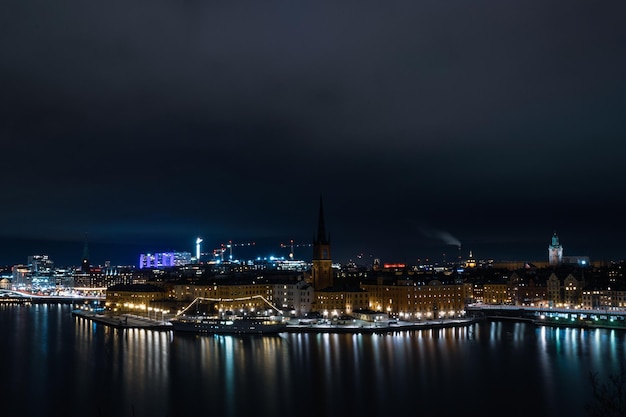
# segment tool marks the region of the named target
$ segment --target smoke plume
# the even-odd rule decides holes
[[[458,239],[453,236],[448,232],[440,230],[426,228],[422,227],[421,230],[422,234],[428,237],[440,240],[447,244],[459,247],[461,247],[461,243]]]

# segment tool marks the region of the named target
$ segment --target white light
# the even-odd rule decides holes
[[[200,249],[200,243],[204,240],[198,237],[196,240],[196,258],[198,263],[200,262],[200,258],[201,254]]]

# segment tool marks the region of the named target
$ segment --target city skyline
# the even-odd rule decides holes
[[[8,0],[0,42],[4,58],[0,64],[3,160],[0,184],[4,197],[0,215],[0,264],[24,262],[29,255],[47,253],[59,263],[79,263],[86,235],[94,262],[134,263],[143,251],[193,250],[198,236],[209,251],[226,242],[255,242],[260,255],[285,242],[311,243],[315,234],[319,196],[323,196],[334,261],[343,262],[360,257],[410,263],[427,258],[439,261],[471,252],[478,258],[545,260],[551,234],[558,231],[566,254],[617,261],[626,257],[623,158],[626,149],[623,95],[626,91],[626,46],[623,22],[626,3],[598,4],[581,1],[542,4],[475,2],[422,3],[401,1],[392,7],[369,1],[348,5],[324,0],[312,3],[175,4],[158,0],[147,6],[114,0],[103,6],[72,1],[50,4],[40,0],[29,3]]]
[[[10,251],[4,250],[0,258],[0,266],[9,266],[27,263],[27,257],[35,255],[48,255],[55,264],[61,267],[80,266],[86,243],[90,262],[93,266],[103,265],[108,261],[113,265],[138,267],[141,254],[171,252],[188,252],[192,258],[196,256],[196,238],[190,239],[187,247],[171,245],[126,245],[115,243],[80,241],[73,242],[35,241],[20,242]],[[551,234],[541,241],[536,248],[526,249],[534,242],[528,242],[518,256],[513,248],[503,251],[483,252],[480,245],[475,246],[478,250],[464,247],[457,238],[447,232],[430,230],[440,241],[438,250],[414,256],[402,256],[391,254],[380,256],[361,252],[351,256],[355,251],[346,250],[344,245],[339,245],[339,250],[331,242],[331,257],[333,261],[344,265],[352,261],[361,266],[371,266],[375,260],[385,263],[404,263],[408,265],[429,264],[453,264],[459,261],[464,262],[471,256],[474,260],[483,261],[548,262]],[[228,242],[214,244],[215,250],[202,246],[202,262],[221,260],[229,260],[231,254],[233,260],[244,261],[269,257],[289,259],[290,252],[295,260],[311,261],[312,252],[311,243],[293,241],[293,253],[288,239],[280,242],[249,242],[245,244],[234,243],[231,249],[227,248]],[[625,257],[590,256],[589,252],[572,250],[559,232],[554,231],[559,237],[564,257],[588,257],[590,261],[623,261]],[[513,256],[490,256],[494,253],[507,253]]]

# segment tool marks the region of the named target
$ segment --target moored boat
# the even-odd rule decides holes
[[[288,323],[283,320],[282,312],[262,296],[247,297],[227,299],[198,297],[190,304],[169,321],[174,331],[183,332],[215,334],[273,334],[285,331]],[[244,310],[244,305],[249,310]],[[239,311],[240,315],[233,312]],[[191,312],[195,306],[195,312]]]
[[[179,316],[170,320],[174,331],[185,332],[215,334],[266,334],[279,333],[285,331],[287,324],[280,319],[271,317],[216,317],[194,316]]]

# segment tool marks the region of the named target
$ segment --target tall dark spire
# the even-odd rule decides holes
[[[83,250],[83,255],[81,263],[81,270],[84,272],[89,272],[90,267],[89,256],[88,244],[87,239],[87,235],[85,235],[85,238]]]
[[[83,249],[83,253],[82,260],[89,259],[89,252],[87,239],[85,238]]]
[[[323,205],[322,196],[320,195],[319,217],[318,218],[318,230],[317,235],[315,240],[319,242],[328,242],[327,236],[326,235],[324,218]]]
[[[311,274],[313,285],[316,290],[328,288],[333,286],[333,279],[332,260],[330,250],[330,238],[326,233],[324,218],[323,202],[320,194],[320,200],[317,235],[314,239],[313,246],[313,250]]]

